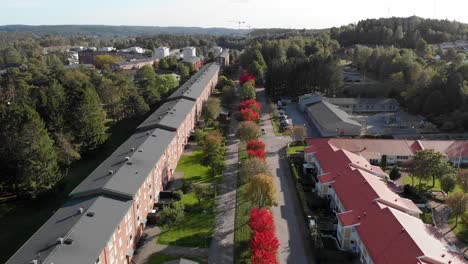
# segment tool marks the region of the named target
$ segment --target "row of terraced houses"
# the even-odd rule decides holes
[[[115,264],[130,263],[138,241],[145,227],[148,214],[158,201],[159,193],[171,179],[184,148],[201,112],[202,104],[210,95],[217,83],[220,65],[213,63],[205,66],[170,96],[164,104],[153,113],[137,128],[135,133],[101,164],[80,184],[71,192],[69,200],[8,260],[7,264],[58,264],[62,263],[73,264],[93,263],[98,264]]]
[[[378,154],[370,155],[375,151],[380,155],[385,154],[389,155],[396,154],[389,151],[402,144],[410,147],[423,146],[432,147],[436,144],[451,150],[449,146],[464,146],[467,141],[453,142],[409,142],[393,140],[341,139],[323,139],[309,139],[304,155],[306,163],[305,167],[316,171],[316,181],[315,190],[318,195],[329,200],[331,209],[336,213],[337,221],[336,239],[342,250],[351,251],[359,255],[361,263],[389,264],[394,263],[418,263],[423,264],[466,263],[461,253],[444,240],[434,227],[423,223],[419,217],[422,212],[411,200],[400,197],[393,183],[386,180],[387,175],[381,168],[370,163],[370,159],[375,159]],[[465,149],[457,149],[457,155],[463,155]],[[408,151],[406,159],[410,156]]]

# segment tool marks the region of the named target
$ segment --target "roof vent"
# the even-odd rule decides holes
[[[69,245],[73,244],[74,240],[70,238],[69,238],[65,240],[64,243],[64,244]]]
[[[143,152],[143,150],[141,149],[139,149],[138,152]]]
[[[39,260],[35,259],[31,261],[30,264],[39,264]]]
[[[57,243],[60,244],[64,244],[64,238],[60,237],[57,239]]]
[[[113,170],[109,170],[108,173],[110,175],[114,174],[114,171]]]
[[[154,135],[153,133],[152,137],[156,137],[155,133]]]
[[[445,254],[442,254],[441,256],[442,258],[445,257]]]
[[[92,217],[96,214],[93,212],[88,212],[86,215],[86,216],[91,217]]]
[[[134,152],[135,150],[135,148],[133,146],[130,150],[130,152]]]
[[[393,200],[396,202],[397,202],[397,199]]]
[[[130,160],[130,157],[126,156],[128,157],[125,157],[125,160],[128,161]]]
[[[80,207],[77,211],[78,214],[82,214],[84,212],[84,208],[82,207]]]
[[[146,132],[146,135],[149,135],[150,133],[151,132]]]
[[[405,230],[403,227],[401,230],[402,233],[406,231]]]
[[[360,219],[362,217],[359,216],[356,218]]]
[[[367,212],[362,213],[365,215],[363,216],[367,216]]]

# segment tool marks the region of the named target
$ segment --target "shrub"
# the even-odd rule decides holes
[[[182,183],[181,189],[184,194],[190,193],[193,189],[193,185],[191,181],[183,180]]]
[[[176,224],[180,222],[184,219],[185,215],[184,209],[185,209],[184,205],[179,202],[174,202],[169,206],[165,206],[161,212],[160,211],[158,225],[171,225]]]
[[[173,192],[172,196],[173,198],[173,200],[178,201],[180,201],[181,200],[183,196],[183,192],[180,190]]]
[[[276,253],[279,246],[278,240],[273,232],[270,232],[255,232],[252,240],[250,244],[251,254],[251,260],[252,264],[271,264],[278,263],[276,257]]]
[[[201,129],[196,128],[195,131],[195,135],[194,135],[196,143],[200,146],[202,146],[204,143],[207,133]]]

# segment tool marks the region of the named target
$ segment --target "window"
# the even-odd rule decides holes
[[[328,185],[329,188],[333,188],[332,187],[331,183],[330,185]]]

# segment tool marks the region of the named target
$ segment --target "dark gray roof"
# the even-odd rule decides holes
[[[194,57],[190,57],[183,60],[185,62],[194,63],[202,59],[198,56],[192,56]]]
[[[126,61],[120,62],[116,64],[120,66],[126,65],[129,65],[141,63],[148,62],[153,62],[159,59],[155,56],[152,57],[148,58],[138,59]]]
[[[314,117],[319,124],[325,127],[330,124],[335,124],[341,122],[343,122],[361,127],[361,124],[354,120],[350,119],[349,115],[344,111],[338,108],[338,106],[329,103],[324,101],[320,101],[311,105],[307,108],[309,112],[311,112]]]
[[[389,104],[398,105],[398,103],[395,99],[391,98],[323,98],[323,99],[332,104],[336,104],[341,105],[345,104],[350,105],[356,105],[360,104],[371,105],[385,105]]]
[[[138,132],[134,134],[126,141],[102,163],[82,182],[71,192],[71,196],[81,196],[96,193],[108,193],[122,196],[132,198],[146,179],[153,167],[163,154],[176,135],[175,132],[159,129],[153,129],[151,130]]]
[[[104,196],[89,196],[82,198],[74,199],[69,201],[64,205],[54,214],[47,221],[8,261],[7,264],[30,264],[32,260],[37,259],[41,264],[64,263],[71,264],[94,263],[109,240],[120,222],[132,206],[132,200],[124,201]],[[57,243],[59,238],[74,240],[70,245]],[[92,217],[86,215],[90,212],[95,212]],[[79,208],[83,208],[83,213],[79,214]]]
[[[192,110],[196,102],[190,100],[184,99],[178,99],[174,101],[170,101],[165,103],[154,112],[144,121],[137,127],[137,131],[142,131],[155,128],[159,128],[172,131],[176,131],[181,125],[188,115]]]
[[[172,100],[176,99],[183,98],[195,101],[199,98],[202,93],[204,89],[209,83],[209,82],[213,76],[218,74],[220,68],[219,64],[212,63],[206,65],[195,74],[169,97],[168,100]]]

